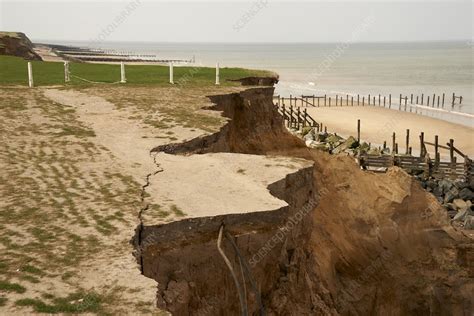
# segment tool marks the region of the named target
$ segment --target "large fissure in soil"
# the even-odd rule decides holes
[[[473,307],[472,297],[474,268],[472,264],[473,248],[471,240],[453,230],[442,207],[408,175],[396,167],[382,175],[362,172],[350,157],[332,156],[306,148],[302,141],[288,133],[272,102],[273,88],[253,88],[242,92],[210,97],[215,104],[214,109],[222,112],[230,121],[217,133],[182,143],[157,147],[152,151],[174,154],[198,154],[216,152],[281,155],[314,160],[314,167],[304,168],[269,186],[269,192],[287,202],[289,206],[262,212],[191,218],[167,224],[141,227],[135,237],[136,255],[142,264],[143,274],[158,281],[158,306],[178,315],[231,315],[240,313],[241,305],[234,281],[217,248],[218,233],[222,224],[235,241],[238,251],[234,249],[229,239],[223,239],[222,247],[246,291],[246,304],[250,314],[258,314],[260,309],[251,278],[257,285],[266,313],[282,315],[347,314],[373,314],[470,315]],[[248,262],[250,274],[241,271],[240,257]]]

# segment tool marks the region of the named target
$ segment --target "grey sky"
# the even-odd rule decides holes
[[[360,36],[359,41],[407,41],[430,40],[464,40],[473,38],[473,8],[472,1],[459,1],[455,0],[439,2],[429,1],[334,1],[278,2],[270,0],[242,1],[235,2],[215,1],[210,2],[196,1],[152,2],[144,0],[112,1],[0,1],[0,29],[8,31],[23,31],[34,40],[81,40],[179,42],[336,42],[348,40],[353,32],[369,14],[373,13],[374,19],[365,32]]]

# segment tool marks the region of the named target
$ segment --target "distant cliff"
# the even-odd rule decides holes
[[[33,44],[25,34],[20,32],[0,32],[0,55],[9,55],[21,57],[28,60],[43,60],[33,49]]]

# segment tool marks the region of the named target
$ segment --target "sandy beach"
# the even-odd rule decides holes
[[[470,157],[474,157],[474,140],[473,135],[474,129],[469,127],[448,122],[420,115],[377,107],[347,107],[324,107],[318,108],[308,107],[307,110],[311,116],[328,127],[328,131],[337,133],[343,136],[347,136],[351,135],[356,136],[357,132],[357,120],[361,119],[361,139],[378,146],[387,140],[387,146],[391,147],[392,143],[392,133],[396,132],[396,138],[399,148],[399,152],[405,152],[406,145],[406,130],[410,128],[410,145],[413,149],[413,153],[419,152],[419,136],[422,131],[425,135],[425,141],[430,142],[434,142],[435,135],[439,135],[439,145],[445,145],[452,137],[455,146]],[[441,157],[449,157],[449,152],[446,150],[441,150]],[[431,146],[427,146],[428,152],[433,153],[435,149]]]

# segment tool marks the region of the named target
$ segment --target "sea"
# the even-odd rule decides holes
[[[398,104],[400,94],[409,98],[424,95],[425,105],[428,96],[432,99],[434,93],[436,99],[445,93],[445,110],[431,110],[421,107],[416,110],[423,114],[474,127],[474,115],[473,82],[474,66],[473,42],[468,40],[448,42],[407,42],[385,43],[264,43],[260,44],[248,43],[155,43],[123,42],[83,43],[79,42],[57,43],[145,54],[153,54],[161,58],[184,59],[195,59],[195,64],[214,67],[218,62],[221,67],[239,67],[272,70],[279,75],[280,80],[275,89],[275,94],[287,97],[291,95],[344,95],[376,96],[378,101],[378,95],[385,96],[392,95],[392,103]],[[453,92],[456,96],[462,96],[462,104],[457,98],[454,107],[451,105]]]

